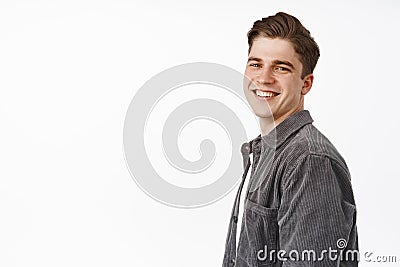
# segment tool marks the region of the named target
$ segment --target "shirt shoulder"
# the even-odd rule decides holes
[[[312,157],[321,157],[325,158],[337,166],[348,172],[348,168],[344,159],[335,147],[326,136],[321,133],[313,124],[307,124],[292,135],[282,144],[282,152],[280,153],[283,161],[290,165],[286,168],[288,172],[293,169],[307,158]]]
[[[285,192],[290,186],[302,184],[309,186],[306,188],[321,188],[321,186],[326,186],[333,189],[337,187],[344,200],[354,205],[354,200],[351,183],[351,175],[344,159],[331,142],[315,127],[311,123],[302,128],[290,138],[288,138],[286,145],[282,153],[285,169],[282,179],[281,188]]]

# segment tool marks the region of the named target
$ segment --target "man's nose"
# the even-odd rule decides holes
[[[260,73],[258,77],[257,76],[257,81],[261,84],[271,84],[275,82],[275,78],[274,77],[271,69],[269,68],[263,68]]]

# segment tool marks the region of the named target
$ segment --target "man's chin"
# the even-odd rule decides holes
[[[263,111],[264,112],[254,112],[256,116],[260,119],[271,119],[273,120],[274,118],[272,113],[271,112],[267,112]]]

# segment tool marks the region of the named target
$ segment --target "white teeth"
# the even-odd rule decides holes
[[[277,95],[276,93],[272,92],[267,92],[259,90],[256,90],[256,94],[261,97],[271,97]]]

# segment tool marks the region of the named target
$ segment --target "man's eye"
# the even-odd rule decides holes
[[[290,70],[284,67],[275,67],[275,71],[284,72],[288,71]]]
[[[260,64],[254,63],[250,64],[251,67],[259,68],[260,66]]]

